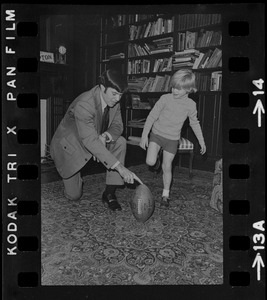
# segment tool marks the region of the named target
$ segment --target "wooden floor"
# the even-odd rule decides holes
[[[141,164],[145,164],[146,152],[138,147],[129,145],[127,151],[125,165],[127,167]],[[51,161],[44,162],[41,167],[41,183],[46,183],[61,180],[61,178],[56,169],[54,165],[53,161],[49,160]],[[193,170],[195,169],[214,172],[215,163],[214,159],[210,159],[204,156],[195,156],[193,164]],[[91,160],[81,169],[82,176],[101,173],[105,172],[106,168],[100,163]],[[189,155],[184,154],[182,158],[182,167],[189,167]],[[178,165],[178,156],[176,156],[174,162],[175,165]]]

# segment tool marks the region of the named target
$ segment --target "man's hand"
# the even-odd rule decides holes
[[[134,178],[135,180],[136,176],[133,172],[130,171],[120,163],[116,166],[115,170],[116,169],[119,173],[120,175],[124,180],[126,182],[132,184],[134,183]]]
[[[102,142],[105,147],[106,145],[106,138],[104,136],[100,135],[99,138],[101,142]]]
[[[142,135],[141,140],[139,144],[139,146],[145,150],[146,150],[146,147],[148,147],[148,136],[143,136]]]

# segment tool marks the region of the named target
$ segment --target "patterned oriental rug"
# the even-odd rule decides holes
[[[105,174],[88,175],[84,177],[84,193],[82,199],[78,202],[71,202],[63,197],[63,183],[59,181],[46,184],[42,184],[42,228],[42,285],[214,285],[223,284],[223,221],[222,214],[211,208],[209,204],[211,196],[213,173],[194,170],[194,177],[190,180],[188,176],[188,170],[182,168],[174,171],[170,208],[160,208],[159,203],[162,191],[162,177],[160,173],[156,178],[146,165],[141,165],[128,168],[137,174],[150,189],[156,202],[155,212],[146,223],[138,223],[131,212],[129,202],[135,189],[126,188],[117,190],[117,196],[123,210],[119,212],[113,212],[102,206],[101,197],[105,182]]]

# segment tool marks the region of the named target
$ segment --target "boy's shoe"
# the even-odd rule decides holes
[[[161,208],[163,206],[167,208],[170,206],[170,198],[165,196],[162,196],[162,198],[160,204]]]

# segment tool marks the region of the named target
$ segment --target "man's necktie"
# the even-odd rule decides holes
[[[103,113],[102,119],[101,134],[107,130],[109,121],[109,106],[106,106]]]

